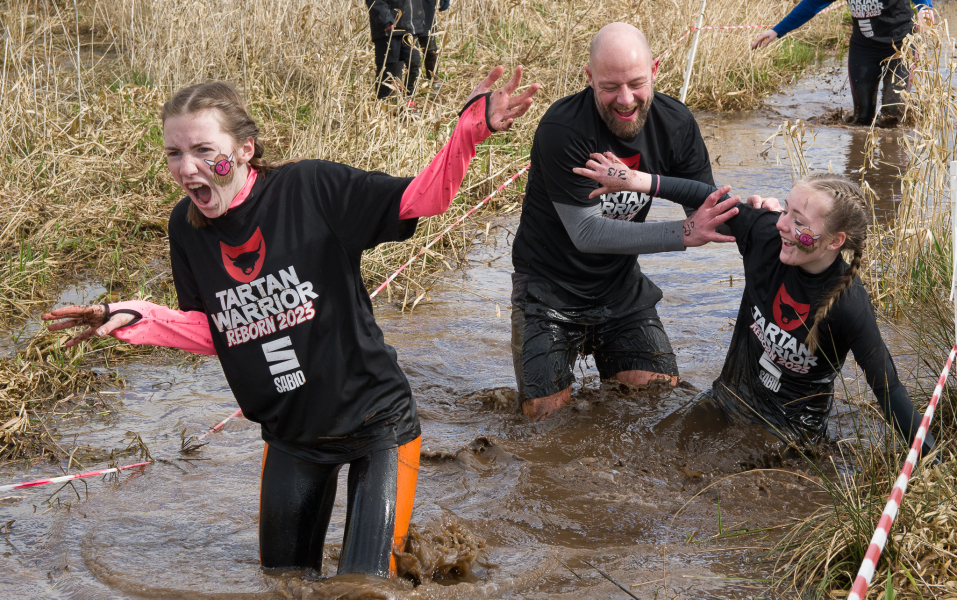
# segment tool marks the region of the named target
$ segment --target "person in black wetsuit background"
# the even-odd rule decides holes
[[[431,18],[427,23],[423,2],[429,2],[434,0],[365,0],[369,12],[371,37],[375,48],[375,89],[377,99],[383,99],[403,92],[409,97],[407,102],[411,103],[421,63],[421,55],[417,45],[418,40],[424,36],[428,38],[431,25]],[[414,102],[408,106],[414,110]]]
[[[422,61],[427,86],[436,94],[442,85],[437,79],[436,71],[439,51],[437,40],[435,36],[436,22],[436,4],[439,11],[447,11],[450,6],[450,0],[423,0],[424,20],[429,30],[417,37],[419,47],[424,55]]]
[[[910,77],[902,60],[890,60],[905,37],[914,31],[914,16],[910,0],[847,0],[854,21],[848,52],[848,71],[854,110],[848,122],[869,127],[874,120],[877,109],[878,88],[883,80],[880,126],[895,127],[903,113],[898,87]],[[765,47],[776,39],[803,25],[834,0],[802,0],[789,14],[770,30],[759,35],[752,44],[752,49]],[[933,21],[932,0],[914,0],[919,7],[918,24],[925,19]]]
[[[696,396],[694,410],[730,423],[741,420],[759,423],[784,441],[815,442],[824,437],[833,400],[834,385],[850,349],[857,360],[887,419],[907,440],[913,440],[921,420],[900,380],[879,330],[869,297],[858,275],[867,236],[867,217],[863,194],[856,184],[837,174],[812,174],[794,185],[780,213],[739,203],[727,223],[743,256],[746,284],[723,370],[710,389]],[[648,193],[694,208],[711,205],[730,190],[692,181],[647,174],[632,170],[609,154],[594,154],[584,167],[574,171],[602,184],[595,194],[627,190]],[[922,448],[926,454],[935,444],[929,435]],[[842,251],[853,252],[849,265],[842,257]]]

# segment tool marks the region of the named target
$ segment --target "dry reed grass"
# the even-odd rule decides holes
[[[114,371],[99,372],[74,368],[84,356],[80,353],[61,350],[56,336],[48,332],[44,332],[31,339],[24,349],[11,356],[0,357],[0,453],[0,459],[47,456],[58,461],[68,456],[56,441],[56,423],[69,416],[110,412],[109,404],[97,393],[104,387],[122,383]],[[105,349],[101,343],[99,351]]]
[[[366,283],[375,286],[428,240],[526,162],[537,119],[553,100],[583,87],[588,42],[599,27],[614,20],[630,21],[648,31],[655,54],[668,50],[661,63],[658,89],[677,94],[691,37],[671,47],[695,20],[697,0],[656,3],[604,0],[585,5],[564,0],[458,0],[440,18],[442,94],[417,98],[423,116],[414,122],[395,118],[395,106],[372,99],[373,57],[365,5],[359,0],[226,0],[214,3],[195,0],[79,0],[73,4],[41,0],[8,0],[0,4],[3,60],[0,64],[0,313],[6,320],[24,321],[55,301],[64,284],[80,277],[107,288],[103,299],[148,298],[172,304],[165,222],[173,203],[182,196],[163,166],[162,133],[157,117],[161,104],[176,88],[203,80],[228,78],[241,86],[263,131],[270,158],[317,157],[400,175],[415,175],[444,143],[465,96],[494,64],[526,65],[526,80],[545,83],[534,109],[509,133],[496,136],[480,149],[458,200],[448,214],[423,221],[414,239],[369,251],[361,266]],[[746,108],[801,70],[826,47],[835,46],[842,27],[837,13],[821,18],[769,52],[746,51],[755,31],[703,32],[689,102],[698,107]],[[20,417],[31,398],[61,399],[77,388],[63,372],[57,375],[27,347],[0,361],[0,380],[19,381],[22,374],[47,373],[44,385],[11,383],[0,405],[7,443],[20,452],[36,423]],[[462,261],[474,230],[464,224],[399,277],[381,297],[410,306],[428,296],[432,273]],[[772,24],[787,12],[792,2],[780,0],[754,5],[743,0],[714,0],[706,13],[705,25]],[[521,182],[494,200],[483,214],[517,207]]]
[[[896,316],[914,303],[924,304],[939,294],[949,294],[951,277],[950,258],[951,219],[949,201],[949,162],[955,158],[954,152],[957,135],[957,101],[951,75],[954,64],[953,41],[943,24],[925,28],[922,34],[913,36],[897,55],[910,66],[913,76],[911,90],[903,93],[907,118],[913,125],[900,139],[910,160],[901,177],[902,197],[893,220],[885,225],[876,221],[871,234],[867,258],[871,268],[866,275],[872,296],[886,310]],[[876,145],[872,143],[870,161],[877,161]]]

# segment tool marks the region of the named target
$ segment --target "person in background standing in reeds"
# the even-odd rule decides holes
[[[441,84],[437,79],[436,71],[439,51],[437,41],[435,37],[436,29],[436,3],[439,11],[447,11],[450,6],[450,0],[422,0],[425,17],[425,22],[429,28],[427,34],[418,36],[418,43],[424,55],[422,63],[427,85],[434,94],[439,92]]]
[[[259,532],[262,567],[321,569],[324,541],[336,494],[338,471],[349,463],[347,515],[338,573],[395,574],[392,547],[404,547],[415,491],[419,459],[420,427],[410,386],[397,361],[395,350],[385,343],[360,272],[361,252],[381,243],[409,238],[420,218],[445,212],[460,186],[477,145],[494,132],[505,130],[531,106],[538,83],[515,95],[521,79],[521,66],[503,88],[488,92],[505,70],[499,65],[473,90],[448,141],[430,165],[415,178],[395,177],[322,160],[305,160],[274,164],[266,163],[258,128],[235,87],[222,81],[183,88],[163,107],[162,118],[167,165],[186,196],[172,211],[169,226],[170,254],[179,310],[139,301],[59,308],[43,316],[52,331],[83,326],[88,328],[65,344],[69,347],[92,336],[110,335],[130,343],[167,346],[218,356],[228,383],[247,419],[259,423],[266,445],[263,456]]]
[[[882,82],[881,116],[877,124],[882,127],[893,127],[898,124],[903,112],[899,87],[910,78],[902,59],[890,60],[905,37],[914,31],[914,15],[910,0],[847,0],[853,21],[848,53],[848,72],[853,103],[853,114],[846,122],[869,127],[876,117],[878,105],[878,89]],[[762,33],[752,42],[752,49],[762,48],[806,23],[834,0],[802,0],[789,14],[770,30]],[[925,19],[933,22],[932,0],[914,0],[919,8],[917,18],[918,25]]]
[[[426,13],[423,6],[423,1],[428,2],[433,0],[365,0],[369,11],[371,37],[375,48],[375,64],[376,70],[375,89],[377,99],[383,99],[395,95],[407,94],[405,102],[410,110],[414,111],[415,107],[412,96],[420,69],[421,55],[416,42],[423,36],[427,37],[431,26],[431,21],[426,22]],[[432,12],[434,17],[434,6]]]
[[[834,385],[851,350],[880,404],[887,421],[911,443],[921,423],[921,414],[915,410],[880,333],[868,294],[857,274],[866,244],[868,219],[863,191],[844,176],[824,172],[807,176],[792,187],[781,213],[738,203],[727,223],[743,257],[746,283],[724,366],[714,384],[671,418],[691,416],[702,422],[748,422],[760,424],[784,441],[815,443],[824,438],[834,397]],[[731,187],[719,188],[696,181],[647,174],[629,168],[610,153],[593,154],[585,166],[574,171],[601,184],[593,195],[626,190],[653,194],[695,210],[725,199]],[[935,440],[928,434],[923,447],[924,454],[933,449]],[[842,258],[842,250],[852,253],[850,265]]]

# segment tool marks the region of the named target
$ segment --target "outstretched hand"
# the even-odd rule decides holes
[[[751,48],[754,49],[763,48],[767,46],[776,39],[778,38],[778,34],[773,30],[769,30],[762,33],[756,38],[752,44]]]
[[[488,121],[493,131],[504,131],[510,128],[514,120],[522,116],[529,109],[533,102],[532,96],[541,88],[541,84],[535,83],[519,95],[513,96],[520,84],[522,75],[522,66],[518,65],[513,76],[505,85],[491,93],[488,103],[487,110]],[[505,70],[503,66],[496,66],[489,74],[471,93],[466,100],[466,104],[477,96],[489,92],[497,80],[501,77]]]
[[[683,239],[685,247],[697,247],[712,241],[717,242],[735,242],[735,237],[721,234],[715,231],[716,227],[726,222],[738,213],[736,206],[740,201],[740,197],[735,196],[720,202],[717,201],[731,190],[730,186],[724,186],[709,195],[702,205],[683,223]]]
[[[116,329],[128,324],[134,319],[134,315],[126,313],[118,313],[113,315],[107,320],[106,306],[102,304],[91,305],[69,306],[57,309],[42,315],[41,319],[45,321],[59,321],[48,325],[49,331],[57,331],[77,327],[87,327],[87,329],[65,343],[63,347],[71,347],[93,336],[100,337],[108,335]]]
[[[574,173],[592,179],[598,183],[600,187],[589,193],[589,200],[600,195],[624,191],[649,192],[650,176],[631,169],[624,164],[618,157],[611,152],[606,152],[602,154],[592,153],[584,168],[578,167],[573,168]]]

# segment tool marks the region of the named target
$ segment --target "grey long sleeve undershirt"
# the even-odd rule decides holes
[[[683,221],[669,221],[649,223],[638,223],[603,217],[600,203],[585,207],[552,202],[573,243],[579,251],[588,253],[627,254],[647,254],[671,251],[685,250],[682,234]]]

